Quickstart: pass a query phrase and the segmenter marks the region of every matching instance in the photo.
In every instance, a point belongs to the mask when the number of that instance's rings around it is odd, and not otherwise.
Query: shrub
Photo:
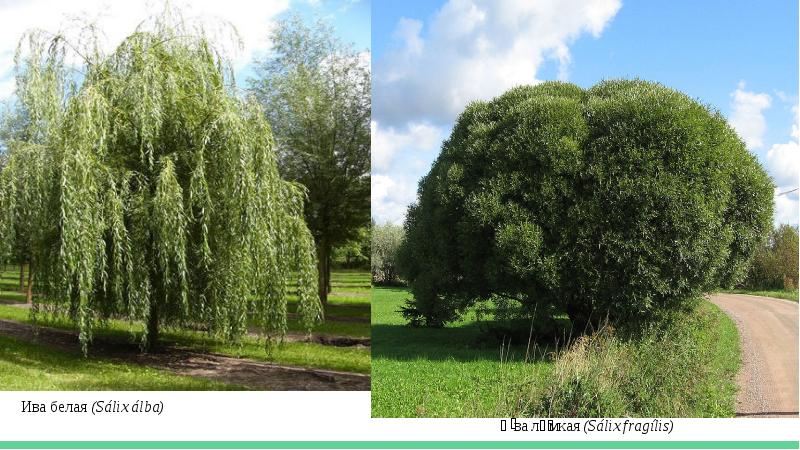
[[[415,296],[403,312],[410,321],[436,327],[453,320],[474,304],[502,298],[518,303],[521,313],[567,313],[577,327],[596,326],[601,319],[636,320],[685,304],[716,285],[729,285],[743,276],[752,253],[771,226],[773,185],[769,177],[720,113],[660,84],[636,80],[604,81],[586,91],[572,84],[553,82],[515,88],[491,101],[471,103],[461,115],[430,172],[420,181],[418,202],[409,208],[405,225],[406,240],[399,253],[402,275],[409,283]]]
[[[372,236],[372,249],[371,270],[373,283],[380,284],[399,284],[401,281],[398,275],[397,264],[397,252],[404,235],[402,227],[388,223],[381,225],[373,225]]]

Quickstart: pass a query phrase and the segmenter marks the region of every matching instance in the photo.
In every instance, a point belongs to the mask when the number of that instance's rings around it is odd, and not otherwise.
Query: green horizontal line
[[[305,449],[314,450],[337,449],[526,449],[796,449],[800,448],[798,441],[0,441],[0,449],[88,449],[235,449]]]

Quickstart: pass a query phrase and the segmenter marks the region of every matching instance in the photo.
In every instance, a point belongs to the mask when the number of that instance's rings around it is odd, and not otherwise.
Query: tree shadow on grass
[[[555,347],[552,342],[542,343],[532,342],[529,346],[527,340],[518,342],[499,339],[478,322],[455,327],[435,328],[417,328],[404,325],[372,324],[372,357],[404,361],[421,359],[432,360],[452,360],[464,362],[481,361],[510,362],[520,362],[527,361],[533,363],[546,360]]]
[[[175,376],[158,370],[124,364],[111,360],[90,357],[86,358],[78,351],[48,348],[37,344],[6,338],[0,338],[0,344],[4,347],[0,351],[0,371],[7,380],[3,390],[159,390],[237,389],[232,386],[184,377]]]

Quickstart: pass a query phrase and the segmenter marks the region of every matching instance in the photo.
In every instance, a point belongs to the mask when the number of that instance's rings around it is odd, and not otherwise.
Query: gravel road
[[[755,296],[735,294],[713,294],[711,300],[730,316],[736,324],[740,334],[742,357],[742,365],[738,376],[739,392],[737,399],[737,415],[751,417],[798,417],[798,302]]]

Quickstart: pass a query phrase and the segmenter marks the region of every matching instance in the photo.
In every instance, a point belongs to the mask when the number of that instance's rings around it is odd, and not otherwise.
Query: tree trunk
[[[33,264],[31,261],[28,268],[28,277],[27,286],[26,299],[28,304],[32,304],[33,286],[34,281],[33,268]]]
[[[327,292],[329,293],[332,292],[331,268],[332,264],[331,252],[328,252],[328,257],[326,267]]]
[[[328,279],[329,273],[328,264],[329,256],[328,258],[329,251],[328,247],[325,243],[321,243],[317,248],[318,264],[318,291],[321,302],[325,305],[327,305],[328,295],[328,287],[329,283]]]
[[[592,322],[592,306],[574,299],[567,304],[567,314],[571,321],[573,333],[582,334],[590,333],[595,330],[597,324]]]
[[[20,262],[20,268],[19,287],[19,291],[21,292],[25,292],[24,279],[24,262]]]
[[[157,303],[154,298],[151,297],[150,301],[148,321],[147,322],[147,344],[145,350],[149,352],[156,348],[159,337],[159,325],[158,308]]]

